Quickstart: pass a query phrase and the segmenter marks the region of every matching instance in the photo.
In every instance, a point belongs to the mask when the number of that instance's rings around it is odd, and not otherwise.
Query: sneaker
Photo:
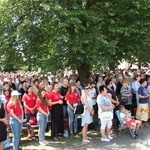
[[[111,140],[107,138],[101,138],[101,141],[108,142]]]
[[[114,139],[113,138],[113,136],[112,138],[109,134],[106,138],[110,140]]]
[[[134,134],[132,134],[132,138],[135,139],[136,139],[136,135]]]
[[[86,139],[81,141],[84,143],[90,143],[90,141]]]
[[[135,132],[136,137],[137,136],[139,135],[139,131],[137,129]]]
[[[49,144],[49,142],[45,140],[43,141],[46,145]]]
[[[44,146],[48,145],[43,141],[39,141],[39,144],[43,146]]]

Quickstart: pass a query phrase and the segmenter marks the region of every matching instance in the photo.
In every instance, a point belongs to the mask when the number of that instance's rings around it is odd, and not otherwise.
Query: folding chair
[[[124,125],[122,120],[120,116],[120,110],[118,110],[115,112],[118,119],[120,123],[120,127],[118,128],[119,132],[119,136],[123,135],[127,130],[129,130],[132,137],[133,139],[133,135],[131,126],[126,126]]]

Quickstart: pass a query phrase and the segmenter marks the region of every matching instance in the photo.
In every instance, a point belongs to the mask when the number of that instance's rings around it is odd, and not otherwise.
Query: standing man
[[[68,83],[68,79],[64,78],[63,80],[63,84],[60,88],[60,93],[63,97],[63,116],[65,120],[68,116],[67,111],[67,104],[65,99],[66,93],[67,93],[69,84]]]

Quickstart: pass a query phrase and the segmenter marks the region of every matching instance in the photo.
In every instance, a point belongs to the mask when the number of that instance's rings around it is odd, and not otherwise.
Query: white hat
[[[11,96],[17,96],[22,94],[20,93],[16,90],[15,90],[11,92]]]

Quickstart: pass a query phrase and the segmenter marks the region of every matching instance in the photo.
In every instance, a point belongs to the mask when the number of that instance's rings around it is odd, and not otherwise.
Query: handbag
[[[74,113],[77,114],[83,114],[84,110],[84,105],[82,103],[78,103],[75,109]]]
[[[114,119],[113,118],[113,113],[110,111],[105,111],[107,112],[102,112],[99,114],[101,121],[106,121]]]
[[[32,125],[36,125],[37,124],[37,120],[35,116],[31,116],[29,120],[29,124]]]

